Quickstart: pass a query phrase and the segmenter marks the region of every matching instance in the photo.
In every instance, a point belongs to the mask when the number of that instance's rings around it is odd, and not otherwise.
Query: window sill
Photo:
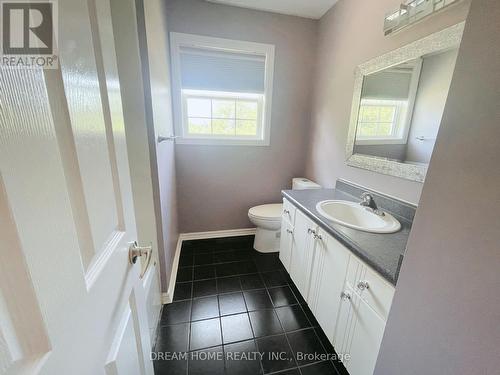
[[[191,145],[204,145],[227,146],[270,146],[270,141],[265,139],[220,139],[198,138],[180,137],[175,140],[176,144]]]
[[[407,140],[403,139],[388,138],[386,139],[361,139],[357,138],[355,142],[356,145],[399,145],[406,144]]]

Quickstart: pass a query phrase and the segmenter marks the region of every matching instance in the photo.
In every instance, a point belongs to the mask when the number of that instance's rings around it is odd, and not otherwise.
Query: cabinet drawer
[[[383,278],[370,268],[365,266],[363,274],[359,279],[354,286],[359,292],[362,299],[386,321],[387,321],[388,316],[395,290],[393,286],[383,279]]]
[[[283,200],[283,204],[282,219],[287,221],[292,227],[294,226],[296,209],[294,205],[291,203],[285,198]]]
[[[388,316],[395,290],[394,287],[381,277],[378,273],[373,270],[363,262],[353,255],[351,255],[347,275],[347,282],[362,299],[382,318],[386,321]]]

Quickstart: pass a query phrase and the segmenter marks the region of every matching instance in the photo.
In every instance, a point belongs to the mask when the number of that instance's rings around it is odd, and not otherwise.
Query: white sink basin
[[[317,211],[325,218],[335,223],[351,228],[372,233],[393,233],[397,231],[402,227],[399,221],[386,211],[384,216],[377,215],[358,203],[339,200],[326,200],[318,203],[316,206]]]

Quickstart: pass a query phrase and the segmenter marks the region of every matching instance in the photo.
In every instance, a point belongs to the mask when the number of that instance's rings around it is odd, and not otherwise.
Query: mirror
[[[354,166],[417,181],[423,182],[431,156],[443,113],[457,58],[459,44],[463,30],[463,24],[459,24],[368,62],[358,67],[355,87],[347,152],[347,164]]]

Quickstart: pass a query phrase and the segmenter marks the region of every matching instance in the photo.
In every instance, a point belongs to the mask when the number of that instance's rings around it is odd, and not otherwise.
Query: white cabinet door
[[[286,220],[282,218],[281,230],[280,249],[279,258],[287,271],[290,273],[290,265],[292,253],[294,246],[294,229],[292,225]]]
[[[385,328],[385,321],[364,301],[350,287],[346,285],[340,298],[341,302],[335,332],[334,346],[350,375],[372,375],[373,373],[381,342]]]
[[[285,198],[283,200],[283,204],[282,219],[286,221],[293,226],[295,221],[295,213],[297,209],[296,208],[292,203]]]
[[[336,324],[333,344],[337,354],[342,355],[346,353],[349,345],[349,341],[354,323],[352,311],[353,307],[353,291],[347,285],[337,297],[340,302]],[[345,365],[344,359],[340,358],[344,363]]]
[[[136,15],[125,16],[136,8],[134,1],[113,2],[120,12],[111,7],[109,0],[99,1],[68,0],[59,2],[59,44],[60,70],[0,68],[0,239],[0,370],[1,374],[69,374],[76,375],[131,374],[144,375],[153,374],[153,366],[149,359],[151,347],[148,327],[144,281],[139,279],[140,261],[134,266],[129,264],[128,254],[129,244],[137,239],[136,224],[127,147],[129,123],[123,115],[120,86],[125,77],[118,75],[115,42],[120,36],[115,29],[116,23],[125,23],[137,37]],[[132,60],[134,50],[130,44],[129,51]],[[133,123],[135,127],[146,126],[142,123]]]
[[[319,230],[319,236],[315,243],[314,258],[310,290],[307,302],[323,330],[329,339],[333,344],[336,323],[341,302],[340,295],[343,289],[350,254],[348,250],[334,238],[323,231]]]
[[[295,220],[294,235],[295,241],[292,253],[290,271],[290,275],[292,279],[302,295],[303,299],[307,299],[308,295],[314,247],[314,239],[313,234],[317,228],[316,224],[309,219],[301,212],[297,209],[295,216]]]
[[[353,319],[355,322],[354,328],[351,333],[350,346],[347,352],[350,354],[350,360],[345,362],[345,366],[351,375],[372,375],[374,370],[385,328],[385,321],[360,298],[356,295],[353,296],[352,311]]]

